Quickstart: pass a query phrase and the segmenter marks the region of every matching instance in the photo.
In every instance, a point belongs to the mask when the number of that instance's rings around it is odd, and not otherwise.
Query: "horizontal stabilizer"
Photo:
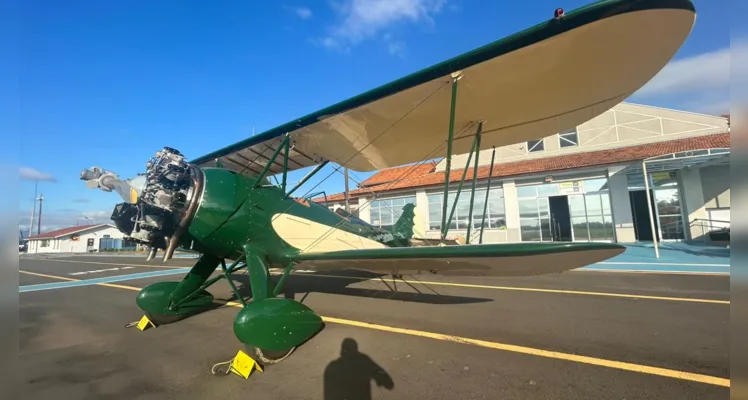
[[[447,275],[492,276],[528,276],[557,273],[582,267],[611,258],[624,252],[626,248],[618,244],[602,243],[519,243],[517,244],[495,244],[394,248],[353,250],[318,253],[307,253],[299,255],[296,260],[300,268],[316,270],[337,270],[350,269],[389,274],[403,274],[432,273]]]

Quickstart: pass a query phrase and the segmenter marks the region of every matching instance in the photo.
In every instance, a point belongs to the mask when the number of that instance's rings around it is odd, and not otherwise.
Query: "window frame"
[[[369,223],[374,226],[380,227],[388,227],[394,225],[401,216],[402,214],[402,207],[396,210],[394,205],[386,206],[381,206],[381,203],[385,201],[390,201],[404,199],[405,203],[402,205],[409,204],[416,204],[417,198],[415,194],[411,195],[404,195],[392,197],[374,198],[369,201]],[[389,213],[392,218],[392,224],[382,224],[381,212],[384,208]],[[378,213],[379,216],[378,223],[375,224],[371,216],[374,209],[380,210]],[[412,199],[412,202],[407,200]]]
[[[485,221],[487,226],[483,230],[497,230],[506,229],[506,207],[503,186],[497,185],[490,187],[488,199],[489,203],[486,209]],[[469,208],[469,193],[462,191],[453,217],[449,224],[449,230],[467,230],[467,226],[460,228],[459,223],[471,223],[471,230],[480,230],[481,217],[483,203],[479,210],[476,204],[485,202],[485,192],[478,196],[478,192],[488,189],[486,186],[476,188],[476,194],[473,200],[473,220],[469,221],[466,215],[460,215],[459,204],[466,200]],[[427,193],[429,212],[428,231],[440,231],[442,228],[443,193],[434,192],[432,193]],[[495,200],[499,198],[502,204],[502,212],[501,217],[494,217],[490,205],[491,200]],[[448,196],[449,206],[446,213],[451,212],[451,206],[457,191],[450,191]],[[438,206],[438,220],[433,222],[431,216],[433,206]],[[496,226],[492,226],[492,218],[503,222],[503,224],[496,223]],[[500,195],[497,197],[491,197],[495,190],[500,190]],[[432,197],[438,199],[438,202],[431,201]]]
[[[561,149],[568,148],[579,147],[579,140],[577,128],[573,128],[557,134],[559,142],[559,148]],[[574,139],[573,141],[568,138],[569,135],[573,135]]]
[[[543,139],[533,140],[527,141],[526,143],[527,153],[541,152],[545,150],[544,147],[544,137]],[[531,143],[535,143],[532,146]]]

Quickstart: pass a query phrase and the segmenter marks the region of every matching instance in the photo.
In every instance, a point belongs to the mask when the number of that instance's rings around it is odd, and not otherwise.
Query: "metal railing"
[[[701,228],[701,240],[705,242],[712,240],[708,235],[713,232],[729,232],[730,228],[730,221],[717,220],[700,218],[696,218],[688,222],[688,227],[690,232],[693,232],[693,227]],[[659,241],[663,241],[662,237],[665,232],[668,232],[670,227],[675,227],[676,232],[682,233],[684,238],[686,237],[685,232],[678,232],[678,230],[684,230],[682,223],[683,222],[676,221],[669,223],[660,225],[659,229],[660,237]],[[716,223],[720,225],[715,225]],[[696,239],[692,237],[691,239]]]

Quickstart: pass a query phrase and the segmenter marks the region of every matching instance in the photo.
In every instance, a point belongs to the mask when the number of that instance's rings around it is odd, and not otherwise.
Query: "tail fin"
[[[415,205],[411,203],[403,207],[401,216],[389,230],[393,237],[392,240],[387,243],[390,246],[410,246],[410,241],[414,235],[414,231]]]

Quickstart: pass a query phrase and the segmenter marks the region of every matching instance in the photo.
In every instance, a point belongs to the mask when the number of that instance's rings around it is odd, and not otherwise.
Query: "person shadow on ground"
[[[380,387],[384,387],[390,390],[394,389],[394,382],[388,373],[367,355],[358,351],[358,344],[354,339],[346,338],[341,345],[341,354],[339,358],[331,362],[326,368],[324,374],[324,400],[368,400],[372,399],[371,384],[372,380]]]

